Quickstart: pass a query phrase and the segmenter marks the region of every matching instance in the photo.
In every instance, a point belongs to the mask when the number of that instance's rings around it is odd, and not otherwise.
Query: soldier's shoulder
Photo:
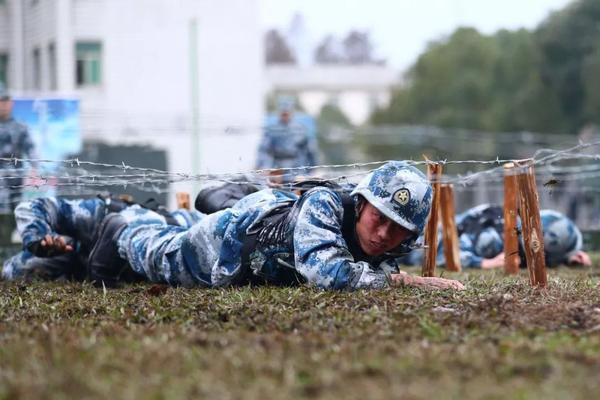
[[[27,126],[24,124],[18,121],[13,118],[10,119],[6,121],[0,122],[0,127],[3,127],[9,129],[16,129],[27,130]]]
[[[338,207],[342,207],[342,193],[334,188],[323,186],[317,186],[307,191],[303,196],[305,199],[305,203],[314,204],[320,204],[324,205],[329,204]]]

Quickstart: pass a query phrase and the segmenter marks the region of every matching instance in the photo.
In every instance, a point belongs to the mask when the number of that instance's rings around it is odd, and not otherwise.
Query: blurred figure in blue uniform
[[[314,134],[310,132],[307,126],[299,121],[294,116],[294,99],[289,97],[281,97],[278,101],[278,108],[279,118],[275,121],[267,123],[258,150],[257,169],[297,168],[316,165],[318,149],[316,138]],[[305,175],[307,170],[301,169],[290,171],[273,171],[272,175],[279,176],[280,183],[288,183],[293,181],[296,175]]]
[[[12,117],[13,101],[3,82],[0,82],[0,158],[32,158],[34,146],[32,139],[26,126],[16,121]],[[2,161],[0,165],[1,174],[5,176],[13,176],[9,179],[4,180],[4,190],[8,191],[7,199],[10,204],[10,212],[15,207],[19,200],[22,190],[21,186],[23,183],[22,173],[18,174],[18,169],[24,168],[22,163],[18,165],[11,161]]]
[[[20,203],[15,210],[17,229],[22,239],[23,251],[3,263],[2,276],[6,280],[37,278],[44,279],[67,279],[82,280],[87,277],[87,261],[90,251],[93,246],[98,227],[108,213],[118,211],[131,225],[142,224],[171,224],[184,227],[188,227],[196,223],[203,217],[198,211],[178,210],[169,213],[160,207],[155,207],[158,212],[146,213],[145,208],[108,197],[71,200],[55,197],[48,197]]]
[[[249,284],[294,285],[304,283],[327,289],[383,288],[389,285],[402,284],[436,288],[463,289],[461,282],[439,278],[423,278],[400,272],[394,260],[398,255],[408,252],[423,228],[431,206],[432,189],[427,179],[419,170],[402,162],[390,162],[368,174],[349,195],[330,187],[322,186],[312,188],[300,196],[288,192],[271,189],[260,190],[237,201],[234,206],[208,215],[190,228],[162,225],[138,225],[129,223],[119,214],[110,214],[103,222],[97,242],[89,257],[90,268],[104,272],[96,274],[110,281],[117,271],[113,266],[125,260],[136,273],[153,282],[163,282],[172,285],[214,287]]]
[[[460,259],[462,267],[489,269],[504,267],[503,238],[503,208],[496,205],[484,204],[468,210],[456,217],[456,221],[459,238]],[[562,264],[587,266],[591,266],[591,260],[588,254],[582,250],[582,234],[573,221],[562,214],[552,210],[541,210],[540,214],[544,239],[544,246],[546,265],[552,267]],[[423,251],[419,250],[412,253],[402,261],[409,265],[420,265],[423,261]],[[437,265],[445,265],[441,235],[438,235],[438,242]],[[520,249],[522,265],[524,265],[524,258],[522,239],[520,236]],[[518,224],[520,232],[520,220]],[[422,243],[422,237],[418,240]]]

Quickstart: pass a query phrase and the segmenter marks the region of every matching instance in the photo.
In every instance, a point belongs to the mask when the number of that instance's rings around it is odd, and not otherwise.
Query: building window
[[[33,81],[33,89],[37,90],[41,89],[41,57],[40,50],[41,49],[37,48],[33,50]]]
[[[0,82],[4,83],[7,87],[8,85],[8,62],[9,62],[7,54],[0,54]]]
[[[91,86],[100,85],[102,80],[102,44],[98,42],[80,42],[76,44],[76,82],[77,86]]]
[[[56,52],[54,43],[50,43],[48,47],[48,67],[50,86],[50,90],[57,90],[57,79],[56,56]]]

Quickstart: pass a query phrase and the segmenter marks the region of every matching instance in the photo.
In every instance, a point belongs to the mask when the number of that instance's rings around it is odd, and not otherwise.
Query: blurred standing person
[[[26,126],[14,120],[12,116],[13,102],[10,94],[3,83],[0,81],[0,157],[5,158],[31,158],[34,146],[31,136]],[[19,165],[11,161],[2,161],[0,165],[1,174],[4,176],[13,176],[13,178],[5,180],[2,189],[7,194],[3,197],[10,202],[10,210],[12,211],[19,202],[22,190],[23,178],[19,177],[18,168],[22,168],[22,163]]]
[[[305,174],[306,170],[300,167],[317,165],[317,147],[316,138],[309,131],[308,127],[297,120],[294,116],[295,101],[289,97],[281,97],[278,101],[278,120],[267,124],[258,150],[257,169],[298,168],[292,171],[274,171],[270,175],[275,177],[276,183],[285,183],[292,182],[295,176]]]

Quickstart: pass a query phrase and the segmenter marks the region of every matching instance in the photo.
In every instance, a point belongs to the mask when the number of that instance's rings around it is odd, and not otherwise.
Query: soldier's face
[[[0,119],[5,120],[3,119],[7,119],[11,116],[12,110],[12,102],[9,98],[9,100],[0,100]]]
[[[285,111],[280,113],[280,121],[284,124],[288,124],[290,121],[291,117],[291,113],[287,111]]]
[[[359,212],[359,216],[356,225],[356,231],[359,243],[363,251],[368,255],[373,256],[377,256],[394,249],[411,236],[412,232],[397,224],[383,214],[376,208],[366,201],[363,201]]]

